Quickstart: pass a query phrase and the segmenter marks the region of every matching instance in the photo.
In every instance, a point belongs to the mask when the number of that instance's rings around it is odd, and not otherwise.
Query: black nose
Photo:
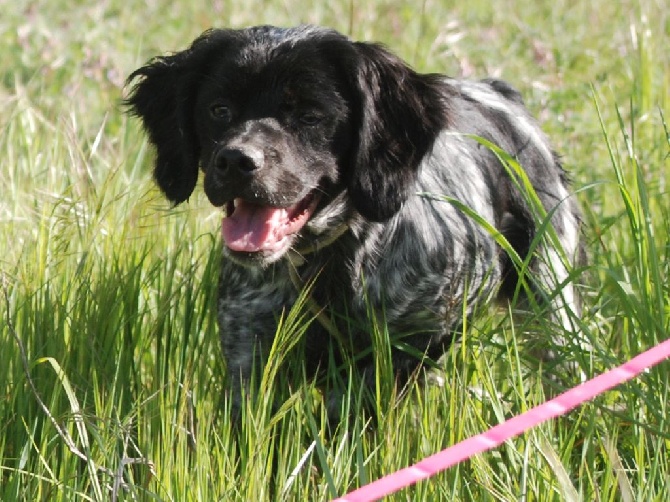
[[[220,171],[235,170],[244,175],[251,175],[255,171],[262,168],[264,163],[264,156],[262,151],[254,149],[245,149],[245,150],[234,148],[229,149],[223,149],[216,155],[216,166]]]

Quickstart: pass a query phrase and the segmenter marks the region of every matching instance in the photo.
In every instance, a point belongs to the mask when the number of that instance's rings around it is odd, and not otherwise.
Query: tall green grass
[[[563,156],[584,211],[588,268],[579,274],[585,311],[578,321],[594,350],[571,343],[555,349],[592,377],[668,337],[670,326],[670,208],[667,185],[670,174],[670,54],[670,15],[660,0],[578,2],[390,0],[332,2],[192,1],[11,2],[0,1],[0,343],[0,500],[325,500],[409,464],[542,402],[546,394],[577,382],[575,377],[535,359],[523,331],[543,331],[546,345],[563,332],[537,314],[530,327],[506,312],[485,309],[443,360],[443,370],[431,372],[428,385],[409,385],[401,398],[393,385],[387,358],[389,339],[381,321],[375,328],[379,382],[373,398],[375,420],[363,412],[359,375],[341,384],[351,397],[343,414],[354,418],[329,429],[320,390],[302,375],[300,334],[314,316],[307,307],[285,312],[270,366],[257,376],[261,390],[244,411],[239,430],[231,426],[215,317],[220,217],[199,192],[188,204],[170,210],[150,180],[152,154],[136,123],[123,115],[120,103],[124,76],[153,55],[181,48],[208,26],[311,22],[330,25],[355,37],[383,41],[420,70],[477,76],[500,75],[519,87]],[[566,415],[395,496],[393,500],[665,500],[670,496],[670,439],[668,419],[670,364],[666,364]]]

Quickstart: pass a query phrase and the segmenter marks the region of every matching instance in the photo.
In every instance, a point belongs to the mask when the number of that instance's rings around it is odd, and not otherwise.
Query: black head
[[[336,194],[347,191],[351,206],[367,219],[382,221],[396,213],[413,190],[419,166],[448,119],[445,86],[439,76],[420,75],[379,45],[353,42],[331,30],[307,26],[286,29],[263,26],[239,30],[210,30],[184,51],[155,59],[129,76],[129,82],[136,82],[127,100],[131,112],[140,117],[157,151],[154,177],[169,200],[179,204],[190,196],[196,183],[199,165],[204,172],[204,190],[213,204],[226,207],[230,223],[227,239],[239,253],[264,247],[266,232],[278,232],[271,256],[281,255],[303,225]],[[275,218],[284,229],[278,230],[252,220],[259,218]],[[241,242],[243,232],[257,232],[252,241]]]

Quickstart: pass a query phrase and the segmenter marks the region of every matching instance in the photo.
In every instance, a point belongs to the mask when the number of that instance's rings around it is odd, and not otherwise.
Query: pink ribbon
[[[670,356],[670,338],[618,367],[608,371],[565,392],[559,396],[491,428],[486,432],[460,442],[413,465],[392,473],[337,499],[333,502],[351,502],[374,501],[432,476],[478,454],[494,448],[506,441],[552,418],[562,415],[608,390],[637,376],[645,370],[654,366]]]

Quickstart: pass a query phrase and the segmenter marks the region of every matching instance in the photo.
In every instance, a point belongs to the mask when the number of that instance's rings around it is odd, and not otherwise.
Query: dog
[[[554,318],[568,329],[580,310],[570,275],[580,256],[580,211],[570,191],[568,177],[544,133],[526,109],[519,92],[502,80],[467,81],[436,74],[420,74],[380,44],[353,41],[334,30],[313,26],[286,28],[261,26],[244,29],[212,29],[202,34],[185,50],[152,59],[129,76],[129,112],[140,118],[156,153],[154,179],[173,205],[188,200],[202,170],[204,191],[213,205],[222,208],[223,255],[218,300],[218,319],[234,410],[240,410],[255,366],[265,364],[276,333],[280,316],[294,305],[304,284],[310,284],[309,296],[315,317],[305,333],[305,359],[309,374],[316,374],[345,349],[333,340],[347,333],[349,346],[366,356],[352,359],[373,387],[371,319],[383,320],[390,337],[413,350],[390,349],[398,381],[406,379],[428,358],[439,358],[477,307],[494,299],[509,300],[520,291],[548,304]],[[537,239],[542,221],[551,223],[555,239]],[[526,173],[516,175],[500,152],[507,152]],[[529,183],[541,205],[539,209],[522,187]]]

